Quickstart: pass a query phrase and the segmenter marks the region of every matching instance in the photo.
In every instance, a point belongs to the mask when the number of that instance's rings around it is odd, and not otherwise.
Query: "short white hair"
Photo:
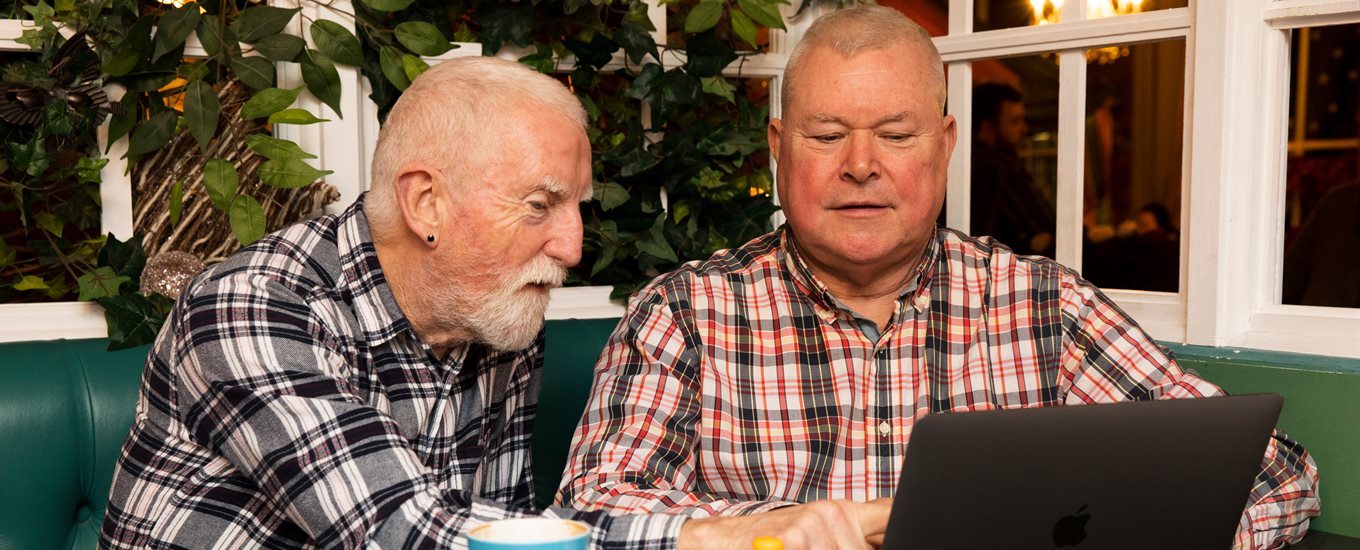
[[[517,109],[540,109],[563,117],[584,129],[588,120],[580,101],[561,83],[520,63],[491,57],[461,57],[436,64],[417,77],[391,109],[380,132],[372,163],[370,189],[365,198],[364,210],[374,233],[393,229],[400,222],[400,210],[395,198],[395,178],[407,163],[419,161],[443,171],[456,184],[462,184],[459,167],[476,165],[496,151],[496,143],[488,139],[516,129],[504,127],[506,115]]]
[[[813,23],[789,56],[781,88],[781,110],[786,113],[797,90],[797,82],[801,77],[803,58],[814,47],[827,47],[847,58],[862,50],[884,49],[903,44],[921,47],[932,62],[929,82],[924,83],[938,103],[942,114],[947,95],[943,62],[929,34],[924,28],[896,10],[888,7],[865,5],[833,11],[821,17]]]

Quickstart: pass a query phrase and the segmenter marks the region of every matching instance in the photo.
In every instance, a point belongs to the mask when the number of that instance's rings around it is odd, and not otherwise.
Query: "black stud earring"
[[[427,242],[432,243],[435,241],[435,236],[432,234],[428,235],[427,236]]]

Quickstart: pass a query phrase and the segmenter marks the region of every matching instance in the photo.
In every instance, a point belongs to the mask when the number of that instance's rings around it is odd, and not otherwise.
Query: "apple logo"
[[[1053,542],[1058,547],[1077,546],[1087,537],[1086,524],[1091,518],[1091,514],[1082,512],[1086,509],[1087,505],[1083,505],[1078,509],[1076,514],[1064,516],[1058,520],[1053,529]]]

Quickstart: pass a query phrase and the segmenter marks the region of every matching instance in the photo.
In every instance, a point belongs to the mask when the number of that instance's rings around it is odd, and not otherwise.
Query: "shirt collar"
[[[854,312],[831,294],[827,288],[815,275],[799,255],[793,236],[787,225],[780,227],[780,260],[791,275],[796,286],[812,299],[816,307],[816,312],[823,321],[830,322],[839,316],[848,319],[854,319]],[[941,249],[941,232],[935,227],[917,264],[912,276],[899,295],[899,314],[901,307],[913,307],[922,311],[928,306],[930,282],[934,279],[935,269]]]
[[[341,279],[342,291],[350,294],[360,331],[370,346],[377,346],[383,344],[398,334],[411,328],[408,320],[399,308],[381,267],[373,242],[368,221],[363,211],[364,196],[358,200],[337,218],[337,249],[341,265]]]

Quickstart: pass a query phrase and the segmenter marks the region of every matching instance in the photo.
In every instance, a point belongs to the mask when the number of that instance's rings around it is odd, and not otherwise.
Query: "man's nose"
[[[868,183],[879,176],[878,152],[872,133],[857,131],[847,135],[846,153],[842,177],[853,183]]]
[[[549,230],[548,240],[544,247],[544,253],[564,267],[569,268],[575,266],[581,260],[583,231],[579,207],[563,209],[562,213],[556,216]]]

